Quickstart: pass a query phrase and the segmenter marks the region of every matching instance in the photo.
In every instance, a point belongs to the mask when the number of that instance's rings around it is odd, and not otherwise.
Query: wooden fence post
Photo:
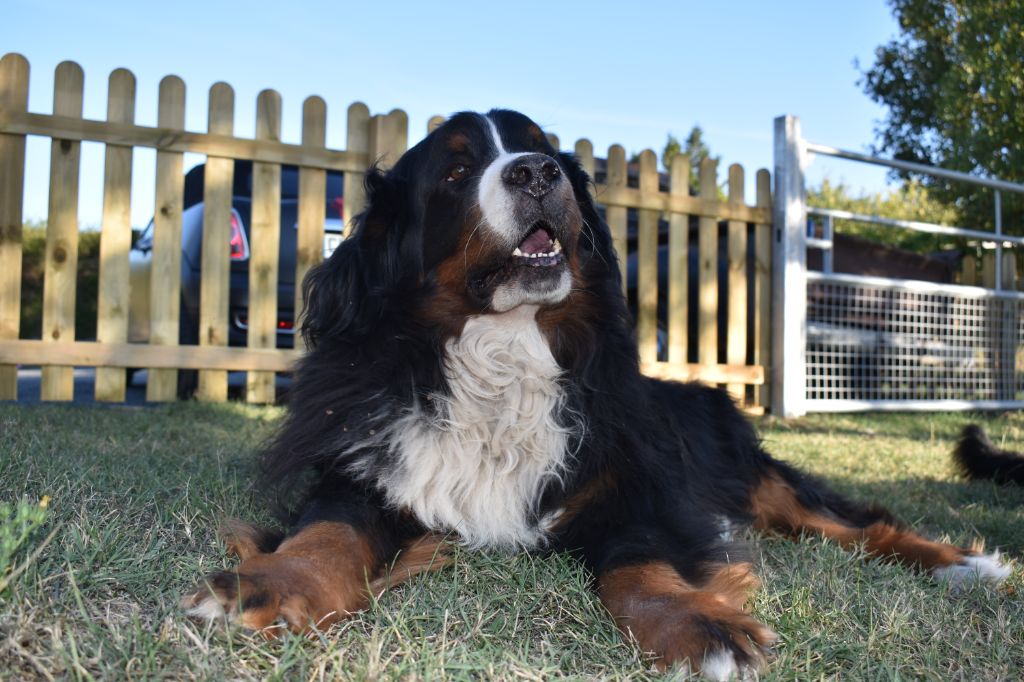
[[[771,388],[770,381],[771,373],[770,368],[772,356],[771,346],[772,338],[771,327],[772,303],[772,225],[768,223],[757,223],[755,227],[755,250],[756,254],[755,281],[755,323],[754,364],[764,367],[766,380],[759,390],[758,404],[766,408],[770,405]],[[772,202],[770,173],[765,169],[760,169],[756,176],[756,205],[760,208],[771,210]]]
[[[670,363],[688,363],[688,326],[689,308],[688,303],[689,281],[689,214],[671,212],[669,222],[669,260],[668,325],[668,359]],[[677,154],[671,159],[670,176],[670,195],[675,196],[689,196],[690,159],[682,154]]]
[[[713,217],[702,216],[699,220],[698,243],[699,258],[698,273],[698,363],[702,365],[714,365],[718,363],[718,335],[720,331],[718,323],[718,265],[719,257],[718,220]],[[717,201],[717,161],[708,157],[702,161],[699,171],[700,189],[700,197],[706,201]]]
[[[180,331],[181,278],[180,273],[182,253],[181,244],[183,195],[183,153],[158,150],[156,162],[156,208],[154,219],[150,298],[150,344],[178,346]],[[185,85],[178,76],[168,76],[161,80],[159,91],[158,126],[176,131],[184,129]],[[146,392],[146,401],[171,401],[177,397],[177,370],[149,368]]]
[[[300,332],[302,322],[301,317],[303,306],[302,283],[308,271],[322,261],[324,245],[324,225],[326,213],[326,170],[306,167],[300,167],[299,174],[298,231],[297,235],[294,312],[294,342],[297,349],[302,347],[303,341]],[[305,100],[303,108],[302,142],[305,146],[326,147],[326,104],[323,99],[313,96]]]
[[[75,341],[75,309],[77,282],[78,238],[78,208],[80,141],[53,139],[51,145],[50,188],[47,227],[47,243],[44,282],[43,322],[43,339],[55,342]],[[56,67],[54,90],[54,115],[81,119],[84,75],[80,65],[66,60]],[[73,366],[44,366],[42,370],[41,395],[42,400],[73,400]]]
[[[25,150],[25,135],[0,134],[0,340],[17,340],[20,332],[20,307],[22,264],[22,212],[24,184]],[[22,55],[11,53],[0,59],[0,109],[13,113],[23,113],[27,110],[29,75],[29,64]],[[0,400],[17,400],[17,365],[0,365]]]
[[[726,362],[731,365],[746,365],[747,347],[747,303],[748,299],[747,276],[747,223],[733,220],[728,222],[727,244],[728,254],[728,289],[726,343]],[[743,205],[744,197],[744,172],[742,167],[734,163],[728,170],[729,195],[728,202],[738,207]],[[745,384],[727,384],[727,389],[734,400],[740,405],[744,404],[746,391]]]
[[[347,129],[346,150],[352,152],[369,153],[370,132],[369,134],[370,119],[368,107],[360,102],[355,102],[348,107],[347,114]],[[343,177],[343,230],[346,238],[352,228],[351,220],[362,211],[365,205],[364,173],[346,172]],[[373,164],[375,160],[370,156],[369,163]]]
[[[405,112],[399,109],[395,109],[385,115],[376,115],[371,118],[369,129],[369,153],[371,162],[376,161],[382,169],[388,169],[394,165],[407,148],[408,132],[408,118]]]
[[[802,159],[802,139],[799,119],[794,116],[776,117],[774,136],[775,177],[772,295],[774,299],[772,333],[772,413],[784,417],[802,416],[806,410],[806,325],[807,303],[806,270],[806,201]]]
[[[611,234],[619,265],[623,292],[627,292],[627,266],[628,252],[627,229],[627,208],[623,206],[606,206],[606,218]],[[627,167],[624,147],[616,144],[609,147],[607,159],[606,176],[606,184],[609,189],[627,186]]]
[[[278,265],[280,245],[280,188],[281,168],[279,164],[265,163],[253,163],[252,217],[250,229],[249,300],[247,339],[249,349],[276,348],[278,310]],[[256,139],[280,141],[281,129],[281,97],[275,90],[263,90],[257,100]],[[247,373],[246,400],[251,403],[273,403],[276,392],[274,372],[251,371]]]
[[[656,362],[658,358],[657,338],[658,324],[657,316],[658,300],[658,227],[659,211],[651,209],[639,209],[638,214],[637,259],[637,299],[638,303],[637,326],[637,337],[640,362],[645,363]],[[639,159],[639,188],[641,195],[658,194],[659,182],[657,168],[657,158],[654,152],[648,149],[641,153]]]
[[[108,144],[105,150],[104,194],[97,307],[97,340],[101,343],[124,343],[127,339],[129,300],[129,253],[132,239],[131,210],[132,147]],[[107,120],[116,123],[134,123],[136,82],[134,75],[126,69],[118,69],[109,74]],[[126,390],[126,371],[122,368],[101,368],[96,369],[94,392],[96,401],[124,402]]]
[[[204,202],[198,342],[200,346],[227,346],[229,337],[230,267],[232,204],[235,160],[228,158],[207,156],[204,172]],[[219,82],[210,87],[208,106],[208,133],[231,136],[234,130],[234,91],[228,83]],[[200,370],[196,396],[198,400],[222,402],[228,399],[228,373],[223,370]]]
[[[595,162],[592,143],[586,139],[581,139],[576,142],[574,152],[581,166],[591,180],[591,182],[588,188],[593,196],[593,183],[595,171]]]

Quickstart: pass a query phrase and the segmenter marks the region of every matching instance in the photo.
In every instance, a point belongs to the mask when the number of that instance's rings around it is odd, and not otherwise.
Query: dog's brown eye
[[[446,179],[447,182],[454,182],[462,179],[469,174],[469,169],[466,165],[458,164],[451,168]]]

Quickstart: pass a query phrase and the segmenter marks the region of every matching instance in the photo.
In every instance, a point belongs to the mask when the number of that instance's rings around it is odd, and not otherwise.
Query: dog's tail
[[[971,479],[991,479],[998,483],[1011,483],[1024,486],[1024,455],[1013,452],[999,450],[992,444],[979,426],[971,424],[965,427],[953,455],[954,463],[964,477]]]

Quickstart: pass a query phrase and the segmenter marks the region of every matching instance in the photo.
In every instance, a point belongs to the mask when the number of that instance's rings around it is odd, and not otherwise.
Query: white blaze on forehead
[[[519,157],[529,155],[529,152],[510,153],[505,150],[497,126],[489,116],[483,116],[489,128],[497,156],[485,169],[480,181],[478,192],[478,201],[484,220],[484,225],[493,235],[508,245],[510,250],[518,244],[522,230],[516,219],[513,197],[502,181],[502,173],[509,163]]]

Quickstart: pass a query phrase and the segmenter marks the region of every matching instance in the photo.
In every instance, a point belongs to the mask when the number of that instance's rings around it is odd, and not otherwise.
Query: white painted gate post
[[[807,311],[806,268],[807,210],[802,159],[804,155],[799,117],[787,115],[774,119],[774,153],[773,266],[771,410],[777,416],[790,417],[806,414],[806,317]]]

